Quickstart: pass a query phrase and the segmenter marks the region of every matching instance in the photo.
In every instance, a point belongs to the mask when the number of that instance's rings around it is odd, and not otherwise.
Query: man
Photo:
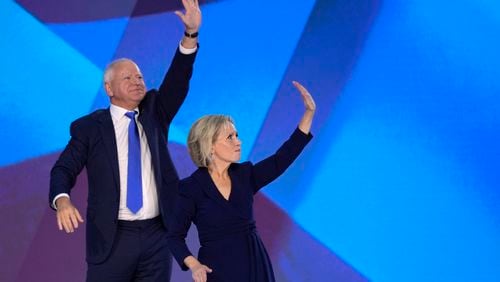
[[[71,139],[52,169],[51,174],[49,200],[51,207],[57,210],[57,222],[60,229],[71,234],[83,220],[78,210],[72,203],[69,195],[79,173],[86,166],[88,178],[88,202],[86,226],[87,281],[170,281],[172,259],[165,240],[167,220],[177,190],[178,176],[167,149],[168,127],[186,97],[197,50],[197,33],[202,20],[198,0],[182,0],[185,12],[175,12],[184,24],[185,33],[159,90],[146,91],[141,72],[135,63],[127,59],[120,59],[111,63],[104,73],[104,86],[111,103],[110,108],[96,111],[71,123]]]

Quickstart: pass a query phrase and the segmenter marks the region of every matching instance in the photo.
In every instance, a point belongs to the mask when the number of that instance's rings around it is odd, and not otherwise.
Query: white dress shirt
[[[111,104],[110,110],[114,127],[117,146],[120,182],[120,199],[118,219],[123,220],[140,220],[153,218],[159,215],[159,209],[156,185],[151,158],[151,154],[146,136],[142,126],[138,119],[139,114],[135,116],[140,138],[141,161],[142,183],[143,205],[141,209],[135,214],[128,209],[126,205],[127,195],[127,182],[128,160],[128,128],[130,123],[130,119],[124,115],[128,110]],[[134,109],[138,112],[138,109]]]

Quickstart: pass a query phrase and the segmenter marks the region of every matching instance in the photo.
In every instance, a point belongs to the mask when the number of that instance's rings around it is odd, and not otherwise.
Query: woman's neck
[[[208,167],[208,170],[211,176],[219,178],[224,178],[228,177],[228,170],[230,163],[221,164],[216,162],[212,162]]]

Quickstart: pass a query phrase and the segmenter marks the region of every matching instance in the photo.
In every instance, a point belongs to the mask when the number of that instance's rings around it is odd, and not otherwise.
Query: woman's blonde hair
[[[211,154],[212,146],[215,142],[221,130],[225,127],[230,125],[234,126],[234,121],[230,116],[224,115],[205,115],[197,120],[192,126],[189,132],[187,143],[190,156],[197,167],[208,167],[208,165],[211,161]]]

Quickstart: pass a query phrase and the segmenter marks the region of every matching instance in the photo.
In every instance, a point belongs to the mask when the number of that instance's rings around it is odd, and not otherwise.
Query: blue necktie
[[[140,141],[139,134],[135,118],[136,112],[128,112],[125,114],[130,120],[128,131],[128,161],[127,184],[127,206],[133,213],[137,213],[141,208],[143,203],[142,191],[141,160],[140,145]]]

